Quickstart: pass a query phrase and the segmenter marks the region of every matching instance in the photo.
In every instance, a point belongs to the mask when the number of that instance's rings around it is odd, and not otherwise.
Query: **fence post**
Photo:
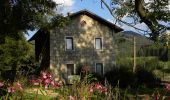
[[[133,46],[133,71],[135,74],[136,68],[136,39],[134,35],[133,39],[133,43],[134,41]]]

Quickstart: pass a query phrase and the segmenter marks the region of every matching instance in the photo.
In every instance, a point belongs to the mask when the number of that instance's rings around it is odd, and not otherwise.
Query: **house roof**
[[[114,24],[99,16],[85,9],[83,10],[81,10],[77,12],[69,14],[69,16],[66,16],[72,18],[80,15],[84,15],[83,14],[88,16],[98,21],[103,24],[107,25],[109,27],[114,29],[116,33],[117,32],[123,31],[123,29],[118,26]],[[32,41],[33,40],[44,30],[40,29],[27,41]]]
[[[117,32],[123,31],[123,29],[116,25],[112,23],[101,17],[86,9],[82,10],[81,10],[77,12],[69,14],[70,19],[72,17],[73,17],[84,14],[85,15],[87,15],[96,20],[110,27],[111,28],[112,28]]]

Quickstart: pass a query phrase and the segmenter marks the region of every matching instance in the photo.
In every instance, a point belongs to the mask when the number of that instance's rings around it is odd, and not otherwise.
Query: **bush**
[[[151,88],[156,87],[161,82],[159,78],[158,78],[151,72],[147,70],[142,68],[138,69],[134,74],[130,69],[122,67],[123,68],[116,68],[106,73],[105,76],[107,80],[111,85],[115,87],[118,83],[119,87],[123,88],[127,88],[128,86],[133,87],[137,87],[141,85],[145,85],[146,87]]]
[[[133,86],[136,80],[134,75],[129,69],[125,67],[120,67],[122,68],[116,68],[106,73],[105,76],[108,81],[112,86],[116,86],[119,81],[119,86],[123,88],[130,86]]]
[[[141,68],[137,70],[135,74],[135,75],[137,79],[137,84],[139,85],[143,85],[147,87],[153,88],[160,84],[160,82],[161,82],[159,78],[158,78],[151,72],[145,69]]]

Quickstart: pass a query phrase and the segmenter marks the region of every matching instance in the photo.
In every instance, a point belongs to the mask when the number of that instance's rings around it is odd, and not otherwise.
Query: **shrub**
[[[119,87],[123,88],[127,88],[129,86],[133,87],[137,87],[141,85],[144,85],[150,88],[152,88],[158,86],[158,83],[159,85],[161,81],[160,80],[160,79],[155,76],[152,72],[147,70],[143,68],[136,69],[138,70],[134,73],[129,69],[125,67],[125,68],[123,67],[121,68],[116,68],[106,73],[105,76],[108,81],[112,86],[116,86],[118,83]]]
[[[134,75],[129,69],[125,67],[120,67],[122,68],[116,68],[106,73],[105,76],[107,80],[112,86],[116,86],[119,81],[119,86],[123,88],[130,86],[133,86],[136,80]]]
[[[158,86],[160,84],[161,80],[158,78],[151,72],[143,68],[141,68],[137,70],[135,74],[135,75],[137,79],[137,84],[140,85],[145,85],[147,87],[151,87],[152,88]]]

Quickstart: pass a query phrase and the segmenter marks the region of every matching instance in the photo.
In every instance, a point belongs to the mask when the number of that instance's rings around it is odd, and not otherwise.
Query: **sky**
[[[69,12],[73,12],[72,13],[85,9],[86,9],[96,14],[105,19],[114,23],[115,21],[115,20],[111,15],[107,8],[103,5],[103,9],[101,6],[101,4],[100,0],[52,0],[54,1],[58,4],[62,4],[63,5],[57,8],[57,13],[61,13],[66,14]],[[146,30],[148,29],[146,25],[144,23],[140,23],[142,24],[138,24],[134,26],[137,27],[141,29]],[[133,28],[126,25],[121,25],[123,26],[117,25],[123,28],[125,30],[129,30],[137,32],[139,32],[133,29]],[[31,38],[34,34],[37,31],[29,31],[29,37],[27,34],[26,37],[27,39]],[[111,0],[104,0],[109,4],[110,3],[109,1]],[[126,19],[126,21],[130,21],[130,19]],[[145,0],[147,1],[149,0]]]

